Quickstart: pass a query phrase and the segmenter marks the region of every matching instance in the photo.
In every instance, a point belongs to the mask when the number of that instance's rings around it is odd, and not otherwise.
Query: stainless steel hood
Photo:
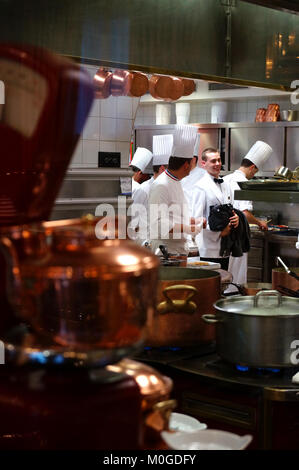
[[[111,67],[119,66],[126,68],[225,82],[290,90],[291,82],[298,79],[299,49],[299,25],[298,16],[290,7],[286,12],[255,4],[260,3],[267,4],[266,0],[253,2],[237,0],[105,0],[29,0],[20,3],[13,0],[0,0],[0,41],[28,42],[46,47],[65,55],[96,64],[101,64]],[[276,5],[285,3],[291,7],[293,0],[284,1],[276,0]]]

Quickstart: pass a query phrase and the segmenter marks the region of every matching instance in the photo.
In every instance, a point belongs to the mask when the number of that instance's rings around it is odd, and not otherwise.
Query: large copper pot
[[[116,238],[100,240],[96,237],[99,219],[90,220],[49,222],[34,226],[15,228],[15,232],[1,238],[1,248],[5,251],[10,268],[10,300],[15,310],[23,320],[30,324],[35,332],[45,336],[55,344],[77,351],[100,350],[120,350],[121,358],[142,345],[147,315],[153,312],[158,273],[158,258],[148,251],[131,241]]]
[[[168,346],[174,346],[185,347],[198,345],[200,343],[207,343],[215,340],[215,331],[214,326],[205,324],[202,320],[202,315],[215,312],[213,305],[221,296],[220,291],[221,280],[219,272],[193,268],[173,267],[160,267],[157,300],[156,308],[153,316],[148,318],[146,334],[146,344],[153,347]]]

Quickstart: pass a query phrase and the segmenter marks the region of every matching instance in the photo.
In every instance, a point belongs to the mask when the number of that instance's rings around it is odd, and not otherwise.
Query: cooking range
[[[250,433],[253,437],[250,449],[299,449],[299,384],[292,383],[292,378],[299,368],[255,368],[231,364],[221,359],[216,352],[215,343],[210,343],[197,348],[187,349],[172,348],[166,349],[146,349],[138,358],[145,362],[151,363],[173,380],[175,397],[178,403],[177,411],[193,416],[207,424],[209,428],[220,429],[237,433],[241,435]]]

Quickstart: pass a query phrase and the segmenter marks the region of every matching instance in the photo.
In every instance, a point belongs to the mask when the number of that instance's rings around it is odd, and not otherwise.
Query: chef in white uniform
[[[232,193],[229,185],[222,180],[219,176],[221,168],[221,158],[218,150],[214,148],[208,148],[203,151],[202,158],[203,167],[207,173],[194,185],[191,214],[195,218],[202,216],[208,220],[211,206],[230,203],[232,199]],[[210,231],[208,222],[205,229],[196,237],[196,241],[201,259],[219,263],[224,270],[228,270],[229,257],[220,257],[221,238],[229,234],[232,226],[237,227],[239,223],[239,217],[235,214],[231,219],[226,228],[221,232]]]
[[[166,246],[169,253],[180,254],[188,254],[188,249],[187,238],[190,234],[195,236],[201,230],[203,223],[202,217],[198,220],[191,219],[188,207],[181,184],[181,180],[190,173],[191,165],[191,161],[193,157],[193,150],[197,132],[197,128],[193,126],[176,126],[174,134],[173,147],[168,165],[168,169],[156,178],[151,187],[149,198],[149,216],[150,242],[152,250],[156,252],[160,245]]]
[[[268,230],[268,226],[266,222],[258,219],[252,214],[253,206],[251,201],[235,200],[234,197],[234,190],[241,190],[237,182],[247,181],[251,179],[263,166],[273,152],[272,148],[266,143],[262,141],[257,141],[250,149],[243,159],[240,168],[236,170],[232,173],[224,177],[224,181],[229,184],[232,190],[232,203],[235,208],[243,212],[247,219],[248,223],[254,224],[258,225],[261,230]],[[243,253],[242,257],[237,258],[230,256],[228,271],[232,273],[234,283],[243,284],[247,282],[248,253]],[[225,293],[236,291],[237,289],[233,286],[229,286]]]
[[[173,137],[172,133],[167,135],[163,135],[153,136],[153,176],[148,180],[142,183],[135,192],[134,197],[134,202],[132,210],[134,213],[136,210],[136,215],[131,224],[135,226],[136,236],[136,242],[143,244],[148,240],[148,203],[150,188],[157,177],[167,169],[173,145]]]
[[[193,153],[193,158],[191,162],[191,170],[189,175],[182,179],[181,183],[183,188],[184,194],[186,198],[190,208],[191,209],[194,185],[203,177],[206,171],[198,166],[198,156],[200,141],[200,135],[201,134],[197,133]]]
[[[133,170],[134,174],[132,178],[132,197],[134,201],[135,193],[144,179],[144,171],[150,162],[152,158],[152,152],[147,149],[142,147],[138,147],[135,152],[129,167]]]

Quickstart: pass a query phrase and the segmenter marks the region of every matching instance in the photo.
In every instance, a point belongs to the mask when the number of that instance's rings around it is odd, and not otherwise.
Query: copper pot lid
[[[100,99],[104,99],[109,97],[111,93],[110,94],[110,89],[112,77],[112,73],[102,68],[100,68],[95,75],[93,80],[95,91],[95,98]]]
[[[151,402],[154,400],[159,400],[168,396],[172,389],[173,384],[171,379],[161,374],[156,370],[149,366],[139,362],[126,358],[117,363],[107,366],[107,369],[114,372],[124,373],[134,378],[140,388],[141,394],[142,396]]]

